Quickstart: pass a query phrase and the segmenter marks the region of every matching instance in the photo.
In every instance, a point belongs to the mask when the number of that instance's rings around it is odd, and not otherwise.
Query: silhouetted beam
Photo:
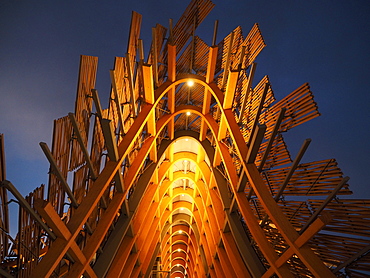
[[[195,16],[194,15],[193,22],[192,36],[191,45],[190,58],[189,73],[193,73],[193,68],[195,52],[195,35],[196,23],[197,17]],[[190,95],[190,91],[189,89],[189,93]]]
[[[120,98],[119,98],[117,86],[116,81],[115,70],[110,70],[110,75],[113,92],[114,97],[113,100],[116,106],[116,110],[118,114],[118,118],[119,126],[122,136],[124,133],[124,121],[122,112],[122,108],[120,102]],[[93,92],[93,99],[95,103],[96,108],[97,107],[96,102],[94,96],[94,94],[97,94],[97,90],[96,92]],[[98,97],[95,98],[99,99]]]
[[[129,54],[126,54],[126,60],[125,58],[127,70],[127,76],[129,85],[130,99],[130,103],[132,111],[133,117],[136,118],[137,114],[138,114],[135,97],[134,92],[134,83],[133,72],[131,67],[131,63],[130,59],[131,59]]]
[[[264,90],[262,94],[258,108],[256,114],[252,127],[251,132],[251,134],[249,138],[249,145],[252,137],[259,122],[259,118],[264,105],[267,93],[269,88],[270,88],[270,84],[268,83],[266,83],[264,87]]]
[[[90,171],[91,178],[95,181],[97,177],[95,173],[93,165],[86,147],[83,141],[83,139],[77,122],[75,117],[74,113],[68,113],[68,115],[72,124],[74,132],[75,135],[83,153],[85,159],[88,167]]]
[[[286,110],[286,108],[282,108],[275,123],[274,128],[271,135],[266,148],[263,156],[260,163],[259,167],[258,168],[261,172],[266,161],[272,146],[279,129],[282,121],[284,117]]]
[[[262,124],[260,125],[258,125],[257,128],[254,133],[249,147],[246,159],[246,163],[254,163],[255,160],[262,141],[266,130],[266,125]],[[245,188],[241,189],[244,190],[244,189]],[[239,189],[238,192],[240,189],[239,187]]]
[[[235,35],[233,31],[230,35],[229,43],[226,58],[223,74],[223,77],[221,85],[221,89],[222,91],[226,83],[227,77],[229,72],[230,62],[230,58],[232,53],[232,49],[234,41],[234,37]]]
[[[357,253],[355,254],[350,258],[346,261],[341,264],[336,268],[333,271],[333,273],[336,273],[343,268],[355,261],[360,257],[364,255],[366,253],[370,251],[370,244],[366,246]]]
[[[144,62],[144,52],[143,41],[142,39],[138,39],[139,56],[139,57],[141,64]]]
[[[114,132],[113,129],[113,124],[111,120],[107,119],[100,119],[101,125],[102,130],[104,138],[106,149],[107,147],[108,156],[111,161],[117,161],[119,157],[117,145]]]
[[[97,114],[99,118],[104,138],[105,145],[107,149],[108,155],[110,160],[114,161],[118,161],[118,150],[114,132],[113,127],[112,121],[107,119],[102,119],[102,112],[97,90],[92,89],[92,94],[96,109]],[[115,185],[117,190],[122,193],[124,189],[123,184],[122,176],[118,170],[114,179],[116,183]],[[106,203],[104,196],[101,197],[103,203]],[[119,110],[119,114],[122,114],[121,111]],[[120,124],[121,129],[123,124]],[[118,94],[117,97],[118,99]]]
[[[173,20],[171,17],[169,20],[169,34],[168,43],[172,45],[173,43]]]
[[[240,110],[239,115],[238,123],[240,124],[242,121],[243,116],[246,106],[251,88],[254,75],[257,64],[256,63],[252,63],[246,87],[246,90],[243,102]]]
[[[291,167],[279,189],[278,193],[274,196],[274,201],[278,202],[290,180],[290,179],[293,175],[301,160],[311,141],[311,139],[306,139],[293,162]],[[264,218],[260,224],[263,227],[268,218],[268,217],[267,213]]]
[[[118,150],[114,132],[113,127],[112,121],[107,119],[103,119],[102,115],[102,111],[100,103],[100,99],[99,99],[97,90],[92,89],[92,94],[96,109],[100,122],[104,138],[105,145],[107,149],[108,155],[110,160],[114,161],[118,161]],[[114,177],[116,189],[120,192],[124,192],[123,184],[123,180],[119,170]],[[117,107],[119,115],[122,117],[122,113],[119,106]],[[106,202],[103,195],[101,199],[104,205]],[[116,93],[115,100],[117,100],[119,105],[117,90]],[[120,127],[123,134],[123,126],[121,120]],[[115,73],[111,70],[111,76]],[[112,84],[116,82],[112,78]],[[116,85],[112,85],[113,88]],[[106,207],[106,205],[103,206]]]
[[[58,166],[50,150],[45,142],[40,142],[39,144],[48,160],[50,164],[52,172],[59,180],[64,190],[67,194],[71,201],[72,206],[77,209],[78,205],[78,204],[76,199],[68,184],[63,175],[60,171]]]
[[[274,197],[275,201],[278,201],[283,193],[290,180],[290,179],[294,173],[294,172],[298,166],[304,154],[308,147],[311,142],[311,139],[307,138],[309,139],[306,139],[301,147],[287,175],[286,176],[284,181],[280,187],[279,191]]]
[[[337,194],[344,185],[348,182],[349,178],[350,177],[344,177],[342,180],[325,200],[321,205],[315,212],[301,229],[298,234],[302,234],[311,224],[331,201]]]
[[[152,31],[152,61],[154,77],[154,86],[157,87],[158,85],[158,58],[157,51],[156,34],[156,30],[153,26]]]
[[[216,45],[217,34],[218,28],[218,20],[216,20],[214,25],[214,29],[212,43],[212,47]]]
[[[6,180],[2,181],[1,180],[0,186],[5,188],[10,191],[13,195],[18,201],[19,203],[31,216],[45,231],[50,237],[52,240],[56,240],[56,236],[42,220],[40,217],[23,197],[10,181]]]
[[[101,120],[103,118],[102,114],[102,110],[99,96],[98,95],[98,91],[95,89],[91,89],[92,97],[95,105],[96,113]]]

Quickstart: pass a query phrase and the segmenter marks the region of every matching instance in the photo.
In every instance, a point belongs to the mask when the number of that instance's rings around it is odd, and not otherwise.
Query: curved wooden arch
[[[196,261],[194,254],[197,254],[193,243],[195,240],[194,235],[190,235],[192,236],[188,236],[188,241],[182,240],[183,243],[188,245],[189,252],[184,253],[180,254],[183,258],[185,261],[187,257],[188,259],[189,268],[194,269],[195,269]],[[167,243],[170,239],[173,236],[169,234],[168,233],[166,238],[162,239],[162,248],[161,248],[164,255],[162,256],[163,268],[163,269],[167,269],[168,264],[170,263],[173,258],[172,253],[168,252],[170,247]],[[174,243],[175,243],[179,241],[175,241]]]
[[[211,93],[220,107],[222,107],[223,103],[223,94],[222,92],[214,82],[208,83],[207,83],[205,78],[202,76],[194,74],[179,74],[176,78],[176,80],[172,82],[168,80],[168,81],[165,82],[159,87],[154,91],[155,100],[154,104],[155,108],[159,103],[159,102],[165,95],[168,91],[175,88],[179,84],[188,82],[190,80],[195,81],[193,82],[203,86]]]
[[[190,228],[194,231],[192,235],[188,238],[190,238],[190,244],[188,244],[188,247],[192,250],[190,250],[189,254],[186,252],[190,259],[190,263],[191,261],[194,269],[198,269],[199,274],[200,273],[204,273],[204,267],[199,267],[199,263],[197,260],[197,258],[193,257],[193,254],[198,254],[198,253],[195,248],[195,246],[199,246],[197,242],[198,242],[194,233],[195,232],[196,233],[198,229]],[[188,217],[184,217],[180,215],[182,214],[176,214],[177,218],[175,222],[171,224],[166,227],[163,229],[167,230],[173,225],[181,221],[186,223],[192,227],[194,224],[190,223]],[[166,241],[162,240],[162,244],[163,252],[166,254],[163,261],[168,262],[168,258],[172,253],[173,252],[168,252],[166,251],[173,247],[171,246],[166,246],[169,244],[166,244],[167,240]],[[164,266],[166,267],[169,265],[167,264]],[[168,218],[171,215],[167,215]],[[170,237],[170,235],[167,236]]]

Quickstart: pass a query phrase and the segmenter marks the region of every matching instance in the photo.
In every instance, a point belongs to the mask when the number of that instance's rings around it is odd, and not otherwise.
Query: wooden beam
[[[72,257],[77,263],[82,264],[88,264],[89,262],[84,255],[74,240],[70,240],[72,235],[67,227],[60,218],[50,203],[40,199],[36,199],[35,202],[35,206],[38,211],[45,220],[50,226],[57,237],[53,244],[58,245],[65,245],[63,249],[69,249]],[[37,266],[31,277],[49,277],[57,266],[63,257],[65,252],[61,252],[52,256],[45,256]],[[95,273],[90,266],[87,266],[86,269],[87,274],[92,278],[97,277]]]
[[[249,142],[250,142],[253,135],[257,126],[259,123],[259,118],[262,110],[264,106],[267,93],[270,87],[270,84],[268,83],[266,83],[264,87],[264,88],[257,110],[250,133]]]
[[[261,172],[263,168],[268,156],[274,141],[280,127],[282,121],[284,117],[286,110],[286,108],[282,108],[280,111],[275,123],[274,128],[271,135],[264,153],[258,168]]]
[[[229,41],[228,48],[227,52],[226,57],[225,65],[223,69],[223,76],[221,84],[221,91],[224,88],[226,83],[227,77],[229,74],[230,60],[232,52],[232,49],[234,41],[234,37],[235,35],[233,31],[230,35]]]
[[[75,208],[79,207],[76,199],[68,184],[60,170],[50,150],[45,142],[40,142],[39,144],[48,160],[50,164],[52,170],[52,174],[56,175],[60,182],[60,183],[70,199],[73,207]]]
[[[301,234],[305,231],[318,216],[324,209],[332,200],[337,194],[344,185],[348,182],[349,178],[350,177],[344,177],[340,183],[338,185],[325,200],[321,205],[314,213],[301,229],[299,232]]]
[[[239,113],[239,117],[238,121],[239,125],[242,121],[245,110],[247,103],[252,84],[253,79],[255,71],[257,65],[256,63],[252,63],[246,87],[246,91],[244,97],[243,102],[240,109]]]
[[[261,125],[257,125],[257,129],[256,127],[255,132],[253,135],[248,151],[246,159],[246,163],[248,164],[250,163],[254,163],[260,147],[260,145],[264,137],[264,134],[266,129],[266,125],[262,124]],[[243,188],[239,188],[239,190],[244,190]]]
[[[56,236],[42,220],[40,217],[23,197],[20,193],[10,181],[6,180],[2,181],[0,181],[0,186],[5,188],[10,191],[15,198],[16,198],[19,203],[19,205],[23,207],[37,223],[41,226],[50,237],[53,241],[57,238]]]
[[[119,128],[121,132],[121,136],[125,135],[124,134],[124,122],[121,104],[120,102],[120,98],[118,92],[117,84],[116,79],[117,81],[116,75],[116,71],[114,70],[110,70],[110,76],[113,92],[114,98],[113,100],[116,106],[116,110],[118,114],[118,118]],[[95,100],[94,95],[93,93],[93,98],[95,102]]]
[[[96,180],[97,178],[91,159],[83,140],[82,135],[79,128],[78,124],[74,115],[74,113],[68,113],[68,115],[73,127],[74,133],[83,153],[85,160],[90,171],[90,175],[93,180]]]
[[[132,114],[132,115],[135,119],[138,113],[135,96],[134,91],[134,81],[133,70],[131,66],[131,58],[129,54],[127,54],[126,57],[125,62],[126,60],[127,77],[129,85],[130,98],[130,102]]]
[[[155,89],[158,85],[158,56],[157,43],[156,32],[156,28],[153,27],[152,30],[152,61],[154,77],[154,83]]]
[[[295,241],[295,245],[299,248],[303,246],[315,235],[330,222],[332,218],[327,212],[315,220],[315,222],[311,225],[309,229],[308,229]],[[279,258],[275,263],[275,267],[280,267],[294,255],[294,251],[292,248],[288,248]],[[271,268],[266,271],[262,277],[265,278],[271,277],[274,274],[274,270]]]

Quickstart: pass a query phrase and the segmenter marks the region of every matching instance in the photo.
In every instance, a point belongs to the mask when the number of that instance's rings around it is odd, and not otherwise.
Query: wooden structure
[[[140,38],[141,15],[133,11],[126,56],[115,58],[114,68],[110,73],[112,84],[108,109],[102,109],[95,85],[98,58],[89,56],[81,56],[75,111],[55,121],[51,150],[45,143],[39,143],[50,164],[49,183],[23,198],[5,177],[5,161],[1,147],[0,174],[1,274],[5,277],[294,277],[367,277],[370,263],[370,200],[347,199],[343,197],[352,193],[334,158],[302,164],[301,159],[311,140],[305,140],[298,154],[292,160],[282,134],[319,115],[309,84],[304,84],[280,101],[276,101],[267,75],[252,87],[253,76],[256,69],[255,58],[266,45],[257,24],[244,36],[239,26],[217,44],[217,21],[211,47],[195,34],[195,30],[215,5],[209,0],[193,0],[175,25],[170,21],[168,29],[160,25],[153,27],[149,58],[144,59],[143,42]],[[14,240],[9,236],[7,190],[17,198],[20,206],[18,235]]]

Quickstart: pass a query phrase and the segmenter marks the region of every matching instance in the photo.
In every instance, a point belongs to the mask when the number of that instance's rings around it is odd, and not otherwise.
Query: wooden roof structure
[[[370,200],[358,200],[346,198],[352,192],[335,159],[300,163],[311,140],[305,140],[297,156],[292,159],[282,134],[320,115],[308,83],[304,84],[281,100],[276,102],[268,75],[252,86],[257,56],[266,45],[257,24],[245,35],[239,26],[217,44],[217,21],[210,47],[194,32],[215,5],[209,0],[192,0],[176,24],[170,20],[168,28],[158,24],[153,28],[149,56],[144,58],[143,42],[140,38],[142,16],[133,11],[126,57],[115,57],[114,69],[110,71],[111,89],[108,109],[103,109],[95,86],[98,57],[81,56],[75,111],[55,121],[51,150],[46,143],[39,143],[50,164],[49,184],[41,186],[23,198],[11,182],[6,180],[3,135],[0,136],[0,244],[0,274],[5,277],[269,277],[368,277],[370,261]],[[19,224],[17,237],[13,239],[9,232],[8,190],[19,202]]]

